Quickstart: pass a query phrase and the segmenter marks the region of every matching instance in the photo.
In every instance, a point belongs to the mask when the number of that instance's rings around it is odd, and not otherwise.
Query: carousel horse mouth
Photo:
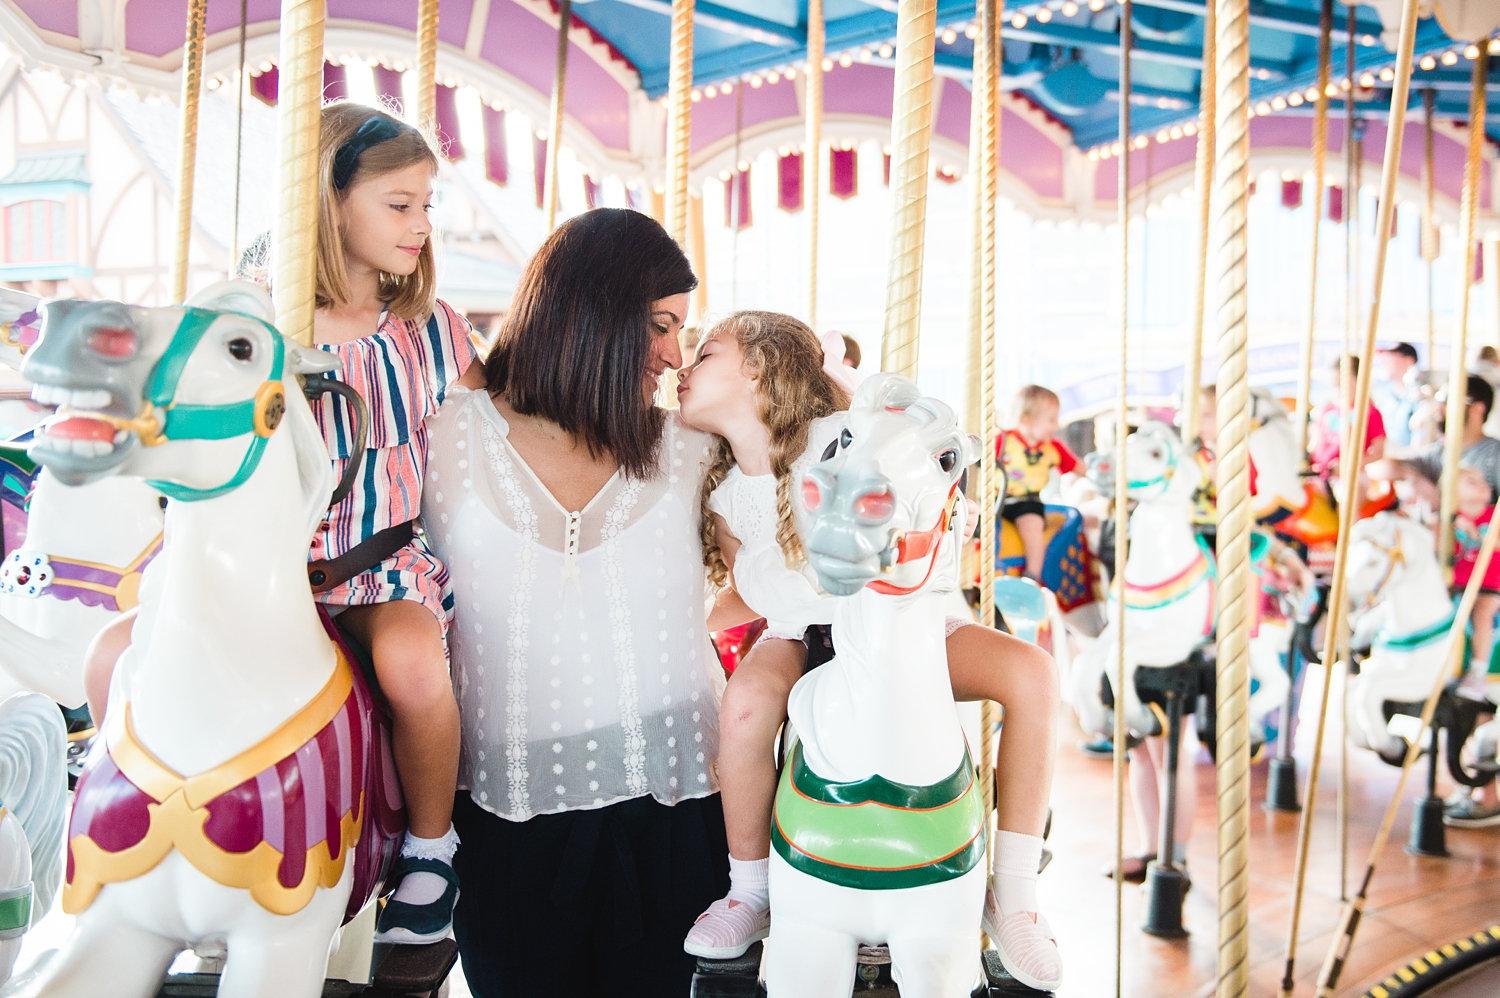
[[[834,596],[848,596],[857,593],[869,583],[881,577],[882,573],[881,553],[861,538],[840,537],[836,538],[821,538],[813,536],[806,545],[807,562],[816,575],[819,583],[825,591]]]
[[[30,450],[34,458],[47,465],[66,484],[79,485],[109,473],[123,462],[139,439],[138,433],[127,426],[132,421],[107,411],[116,407],[110,392],[102,389],[72,389],[38,383],[33,387],[32,398],[39,403],[56,406],[56,413],[37,430]]]

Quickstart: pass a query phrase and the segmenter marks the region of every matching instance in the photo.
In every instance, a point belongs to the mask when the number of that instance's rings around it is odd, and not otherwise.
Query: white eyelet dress
[[[664,805],[717,792],[712,770],[718,747],[717,711],[723,676],[706,629],[699,496],[711,438],[687,428],[673,414],[662,436],[657,477],[636,481],[618,471],[583,510],[563,510],[507,441],[509,427],[486,394],[453,387],[440,411],[429,421],[430,447],[422,510],[430,545],[450,570],[456,613],[447,637],[463,732],[459,783],[482,809],[514,821],[565,810],[590,809],[649,794]]]

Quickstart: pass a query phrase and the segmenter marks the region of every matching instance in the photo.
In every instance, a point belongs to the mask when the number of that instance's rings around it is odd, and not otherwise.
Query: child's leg
[[[450,865],[458,843],[450,822],[459,761],[460,721],[446,662],[440,623],[425,605],[405,599],[374,605],[350,607],[341,613],[341,622],[370,653],[380,687],[392,711],[392,751],[408,814],[409,830],[401,855],[407,870],[381,916],[378,936],[384,941],[431,942],[447,934],[456,897],[456,881]]]
[[[1029,512],[1016,515],[1014,521],[1022,543],[1025,562],[1025,573],[1027,577],[1040,581],[1045,554],[1045,518],[1041,515]]]
[[[1174,846],[1173,862],[1180,864],[1185,858],[1187,842],[1192,830],[1196,807],[1197,789],[1196,776],[1191,749],[1191,727],[1184,724],[1180,735],[1173,832]],[[1166,737],[1152,737],[1146,739],[1143,746],[1152,763],[1152,771],[1149,778],[1153,788],[1149,792],[1152,804],[1149,810],[1138,807],[1138,817],[1144,841],[1151,844],[1150,852],[1160,853],[1159,832],[1161,809],[1165,802],[1160,793],[1160,776],[1166,772]],[[1149,822],[1154,825],[1147,838],[1146,827]],[[1139,788],[1143,797],[1147,794],[1144,784]],[[1136,789],[1135,776],[1132,772],[1132,788]]]
[[[1477,697],[1483,697],[1487,686],[1487,677],[1493,645],[1495,616],[1500,610],[1500,594],[1482,591],[1477,597],[1471,617],[1471,655],[1460,688],[1463,692],[1471,692]]]
[[[991,877],[982,921],[1008,970],[1026,985],[1047,991],[1061,981],[1061,960],[1049,928],[1038,912],[1036,885],[1050,793],[1059,705],[1058,682],[1053,659],[1037,646],[988,627],[967,624],[951,629],[947,642],[950,677],[956,700],[994,699],[1006,709],[995,758],[996,843],[992,852]]]
[[[724,960],[742,954],[752,942],[766,936],[769,922],[768,878],[771,814],[778,775],[772,749],[778,728],[786,717],[788,695],[801,673],[807,650],[801,642],[768,636],[761,638],[738,665],[725,690],[720,709],[720,752],[717,766],[730,858],[730,892],[696,919],[683,944],[688,954]]]
[[[95,636],[86,652],[83,677],[84,689],[91,715],[96,725],[102,723],[107,705],[108,696],[114,670],[120,656],[131,643],[133,625],[139,611],[131,610],[112,621]]]

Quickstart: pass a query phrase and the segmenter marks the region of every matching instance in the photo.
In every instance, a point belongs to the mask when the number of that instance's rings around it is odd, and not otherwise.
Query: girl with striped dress
[[[358,456],[364,461],[349,494],[329,510],[313,541],[309,574],[316,598],[339,616],[342,626],[369,650],[382,692],[391,707],[394,756],[411,824],[392,878],[400,882],[379,916],[377,941],[428,943],[448,935],[459,888],[451,864],[458,842],[451,821],[459,755],[459,715],[451,687],[444,639],[453,608],[447,570],[412,529],[419,512],[428,439],[424,422],[473,359],[468,323],[434,295],[435,273],[428,213],[438,161],[420,131],[368,106],[335,102],[322,110],[314,342],[341,361],[333,375],[358,391],[369,407],[369,435],[363,456],[355,453],[353,412],[341,397],[327,395],[313,408],[338,471]]]

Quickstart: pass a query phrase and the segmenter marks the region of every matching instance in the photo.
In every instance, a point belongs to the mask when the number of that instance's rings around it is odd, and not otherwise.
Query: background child
[[[448,674],[443,634],[453,612],[447,572],[411,528],[418,514],[427,440],[424,421],[473,359],[466,321],[436,297],[429,208],[438,161],[421,132],[380,111],[350,102],[325,106],[321,116],[319,225],[314,342],[340,359],[335,376],[358,390],[369,406],[369,439],[363,468],[351,493],[327,513],[312,545],[310,573],[317,599],[339,614],[341,624],[368,649],[393,719],[393,751],[411,825],[393,876],[400,884],[380,914],[377,940],[430,943],[448,934],[458,890],[451,863],[458,841],[450,823],[459,756],[459,716]],[[352,458],[353,414],[338,396],[326,396],[313,409],[339,472]]]
[[[1016,427],[1002,431],[997,442],[996,459],[1005,476],[1006,483],[1001,515],[1014,523],[1022,541],[1025,562],[1024,575],[1039,582],[1045,553],[1044,536],[1045,512],[1040,493],[1048,484],[1053,468],[1061,474],[1070,474],[1078,465],[1077,459],[1061,441],[1056,439],[1060,404],[1057,394],[1042,386],[1032,384],[1022,388],[1015,399]]]
[[[1473,468],[1463,468],[1458,477],[1456,493],[1454,587],[1460,592],[1468,585],[1477,561],[1478,552],[1485,531],[1489,529],[1493,512],[1493,494],[1482,474]],[[1487,677],[1493,645],[1495,616],[1500,612],[1500,557],[1492,559],[1472,611],[1469,662],[1458,688],[1459,694],[1476,700],[1487,700]]]
[[[848,400],[822,369],[824,351],[816,335],[798,320],[772,312],[739,312],[718,323],[703,339],[695,362],[680,375],[679,397],[685,422],[722,437],[704,486],[705,563],[715,584],[731,583],[753,611],[769,618],[767,633],[740,663],[726,689],[720,713],[721,742],[718,766],[730,853],[731,891],[699,917],[683,946],[690,954],[721,959],[740,954],[769,930],[768,861],[776,769],[771,747],[786,713],[789,690],[801,674],[807,651],[801,640],[805,626],[831,619],[826,600],[802,572],[803,555],[792,519],[793,464],[806,452],[818,452],[836,414]],[[1050,990],[1061,980],[1061,961],[1046,921],[1037,914],[1035,883],[1040,860],[1056,733],[1057,681],[1050,658],[1037,647],[956,617],[950,621],[947,648],[956,699],[993,698],[1008,707],[996,762],[998,832],[983,921],[1010,972],[1027,985]]]

